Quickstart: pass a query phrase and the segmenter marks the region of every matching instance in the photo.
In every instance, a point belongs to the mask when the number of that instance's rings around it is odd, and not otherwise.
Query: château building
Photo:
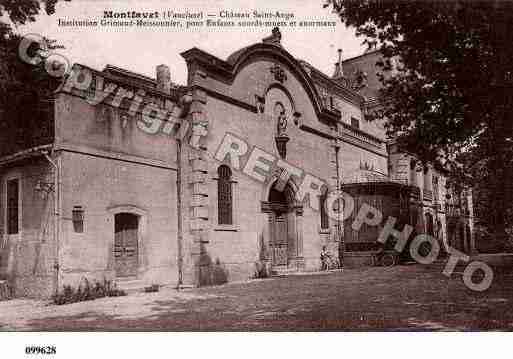
[[[272,35],[223,59],[196,48],[181,53],[188,67],[187,86],[174,85],[169,67],[160,64],[155,79],[110,65],[99,71],[77,64],[73,70],[92,74],[89,86],[61,86],[36,123],[0,132],[0,278],[11,284],[16,296],[48,296],[66,285],[78,286],[83,280],[114,280],[122,287],[127,284],[188,286],[207,285],[295,271],[317,271],[320,267],[319,253],[324,246],[346,266],[370,265],[380,227],[365,224],[358,232],[350,228],[357,210],[343,221],[328,215],[324,205],[329,192],[340,188],[353,196],[356,210],[365,202],[382,210],[386,219],[389,215],[399,217],[398,228],[409,222],[417,233],[432,233],[446,251],[450,246],[465,252],[473,252],[471,195],[449,193],[444,171],[419,162],[414,155],[403,151],[387,136],[382,122],[369,120],[368,115],[380,107],[375,63],[380,52],[369,52],[355,58],[336,61],[334,75],[326,75],[305,61],[298,60],[281,45],[281,33],[276,28]],[[308,174],[325,182],[316,195],[304,196],[303,179]],[[227,157],[218,155],[226,138],[238,138],[239,146],[230,146]],[[169,123],[156,121],[153,113],[176,110]],[[256,148],[261,154],[253,168],[246,163]],[[279,161],[297,168],[284,171]]]

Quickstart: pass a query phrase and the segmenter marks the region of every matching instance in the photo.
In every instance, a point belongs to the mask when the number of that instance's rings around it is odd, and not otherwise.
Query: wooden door
[[[115,214],[115,233],[114,252],[116,277],[125,277],[136,276],[138,265],[138,216],[127,213]]]
[[[288,239],[288,226],[287,221],[286,214],[282,213],[278,213],[274,218],[274,233],[272,246],[273,260],[273,265],[287,265]]]

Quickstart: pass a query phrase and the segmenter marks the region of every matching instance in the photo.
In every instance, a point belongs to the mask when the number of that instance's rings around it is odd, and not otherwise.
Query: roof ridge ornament
[[[266,37],[263,39],[262,40],[263,43],[269,44],[277,46],[282,47],[281,42],[282,35],[278,27],[274,27],[272,30],[272,34],[270,36]]]

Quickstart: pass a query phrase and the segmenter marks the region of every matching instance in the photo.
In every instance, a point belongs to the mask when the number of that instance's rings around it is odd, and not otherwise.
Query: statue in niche
[[[258,113],[264,113],[265,111],[265,97],[263,96],[255,95],[255,100]]]
[[[275,104],[273,116],[277,122],[277,130],[275,138],[276,144],[279,154],[284,160],[286,157],[287,150],[286,146],[289,139],[286,133],[287,125],[287,118],[285,109],[283,105],[279,102]]]
[[[281,103],[276,103],[274,110],[274,116],[277,120],[277,136],[281,136],[285,135],[287,127],[287,122],[286,113],[285,109]]]

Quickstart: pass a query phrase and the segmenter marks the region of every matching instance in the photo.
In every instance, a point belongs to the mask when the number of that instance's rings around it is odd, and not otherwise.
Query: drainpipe
[[[177,291],[183,286],[183,229],[182,206],[182,139],[178,136],[176,137],[177,145],[177,178],[176,182],[177,190],[177,252],[178,261],[177,265],[178,269],[178,274]],[[189,112],[192,101],[192,97],[189,92],[181,97],[179,101],[183,108],[180,117],[182,120],[180,127],[180,132],[182,126],[185,126],[186,118]]]
[[[345,243],[343,237],[342,231],[341,220],[340,216],[342,208],[340,201],[338,205],[337,218],[337,233],[339,237],[339,246],[340,266],[343,267],[343,263],[345,248]],[[336,174],[337,178],[336,182],[337,190],[341,191],[340,173],[339,154],[340,146],[336,138],[335,146],[336,168]]]
[[[182,146],[181,139],[177,139],[177,178],[176,182],[177,190],[177,240],[178,262],[178,278],[177,289],[179,290],[183,284],[183,240],[182,217],[182,195],[181,166]]]
[[[58,294],[59,289],[60,271],[60,244],[59,240],[60,234],[60,222],[59,218],[60,214],[60,170],[59,166],[58,159],[55,161],[49,156],[47,151],[42,151],[42,153],[47,160],[54,168],[54,232],[55,254],[54,268],[55,270],[55,294]]]

